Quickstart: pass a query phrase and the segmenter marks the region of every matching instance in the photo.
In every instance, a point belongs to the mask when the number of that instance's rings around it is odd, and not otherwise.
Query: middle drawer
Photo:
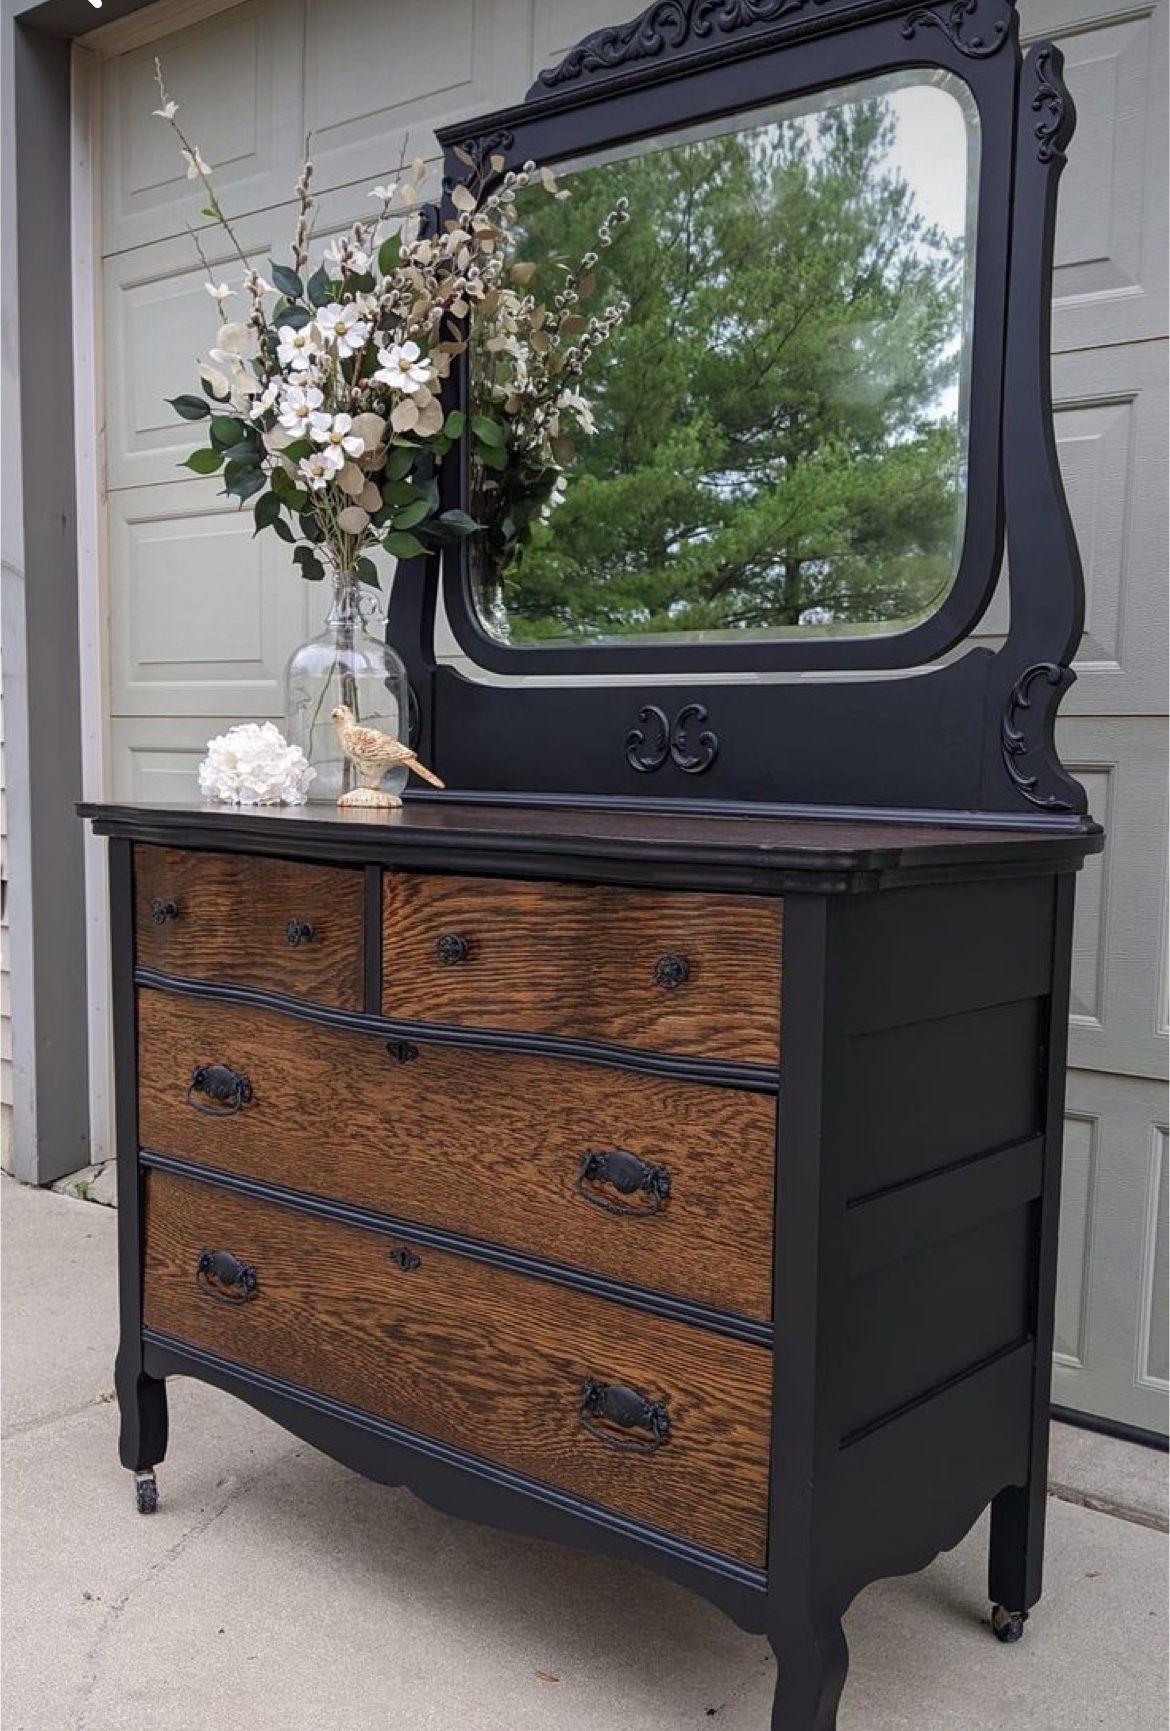
[[[592,1064],[436,1044],[411,1044],[316,1024],[268,1010],[234,1007],[144,988],[139,994],[139,1133],[142,1146],[212,1167],[458,1232],[765,1321],[770,1318],[776,1111],[774,1097]],[[208,1088],[192,1085],[195,1071],[222,1070]],[[227,1074],[248,1079],[237,1093],[222,1085]]]

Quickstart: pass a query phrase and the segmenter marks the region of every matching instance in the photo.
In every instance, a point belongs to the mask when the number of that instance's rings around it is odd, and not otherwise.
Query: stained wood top
[[[436,868],[680,887],[720,886],[754,890],[870,891],[890,884],[950,878],[1078,869],[1087,855],[1101,851],[1104,835],[1097,824],[1027,828],[978,827],[958,820],[947,824],[816,815],[750,815],[634,809],[614,803],[566,806],[477,802],[439,795],[410,799],[397,811],[339,810],[322,805],[276,808],[225,808],[194,801],[161,804],[81,804],[77,809],[99,832],[185,846],[330,859],[364,860],[407,869]]]

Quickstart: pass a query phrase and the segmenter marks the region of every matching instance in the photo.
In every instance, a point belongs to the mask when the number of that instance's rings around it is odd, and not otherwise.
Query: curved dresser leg
[[[165,1457],[168,1437],[168,1413],[165,1381],[150,1377],[139,1369],[124,1373],[120,1365],[116,1381],[120,1415],[119,1453],[122,1465],[138,1476],[153,1475],[152,1469]]]
[[[793,1624],[771,1632],[770,1641],[777,1660],[778,1672],[771,1731],[835,1731],[838,1707],[847,1676],[849,1658],[847,1644],[840,1621],[834,1617],[819,1624]]]
[[[1005,1488],[992,1502],[989,1571],[989,1594],[993,1605],[992,1628],[998,1639],[1006,1644],[1020,1640],[1030,1611],[1041,1597],[1046,1508],[1046,1483],[1038,1477],[1023,1486]]]

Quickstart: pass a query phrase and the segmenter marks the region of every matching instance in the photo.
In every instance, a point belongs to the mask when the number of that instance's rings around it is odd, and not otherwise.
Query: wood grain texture
[[[148,1326],[375,1414],[758,1566],[764,1562],[772,1359],[768,1349],[705,1334],[702,1330],[424,1247],[411,1273],[393,1266],[387,1239],[153,1171],[148,1178],[144,1320]],[[652,1456],[616,1453],[584,1432],[577,1416],[581,1385],[587,1379],[628,1384],[669,1407],[670,1437]],[[198,1290],[194,1268],[203,1248],[228,1251],[257,1270],[258,1295],[240,1306],[211,1301]]]
[[[420,1044],[414,1061],[396,1062],[382,1037],[320,1026],[274,1011],[237,1007],[146,989],[139,991],[139,1133],[143,1146],[236,1173],[432,1224],[765,1320],[771,1315],[771,1263],[776,1107],[772,1097],[570,1061]],[[584,1201],[575,1188],[584,1153],[618,1148],[670,1169],[671,1193],[659,1214],[637,1219],[615,1217]],[[254,1099],[234,1117],[203,1117],[184,1102],[193,1068],[218,1063],[248,1074]]]
[[[773,1065],[778,1060],[781,903],[771,898],[628,890],[604,886],[388,872],[384,881],[383,1008],[386,1015],[458,1025],[552,1033],[680,1054]],[[673,991],[655,981],[656,964],[666,955],[682,956],[690,972]],[[449,934],[467,941],[468,959],[451,966],[441,960],[435,946]]]
[[[173,974],[271,990],[352,1011],[363,1008],[363,876],[360,869],[139,845],[134,850],[137,964]],[[312,926],[312,940],[292,945],[286,927],[295,920]],[[159,924],[151,917],[154,900],[175,905],[178,916]]]

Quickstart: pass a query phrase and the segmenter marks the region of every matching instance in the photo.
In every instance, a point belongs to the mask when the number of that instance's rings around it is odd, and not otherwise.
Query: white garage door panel
[[[113,493],[109,506],[110,563],[112,579],[111,708],[114,715],[260,717],[283,712],[283,669],[292,646],[306,634],[309,590],[320,601],[323,591],[297,577],[284,545],[271,536],[253,537],[252,513],[217,495],[215,481],[193,481]]]
[[[385,0],[308,0],[305,48],[305,114],[316,183],[323,187],[364,180],[371,183],[387,180],[403,154],[429,158],[435,154],[434,128],[521,99],[527,86],[531,51],[531,0],[433,0],[411,5],[387,4]]]
[[[1167,1075],[1167,1048],[1160,1030],[1164,1015],[1164,977],[1160,952],[1163,886],[1165,881],[1166,777],[1166,725],[1158,718],[1129,718],[1114,721],[1082,719],[1063,722],[1057,731],[1062,759],[1089,790],[1092,810],[1108,828],[1105,852],[1087,863],[1078,880],[1069,1062],[1081,1068],[1157,1077]]]
[[[1164,709],[1167,681],[1167,605],[1164,480],[1168,454],[1166,410],[1167,348],[1160,341],[1055,357],[1053,373],[1059,458],[1086,576],[1085,634],[1074,664],[1078,678],[1063,707],[1068,714],[1148,715]]]
[[[200,212],[206,201],[200,181],[187,179],[174,134],[151,112],[159,106],[153,60],[157,51],[169,90],[179,104],[178,122],[215,170],[215,184],[227,214],[261,209],[288,198],[297,176],[305,135],[301,102],[302,0],[249,0],[245,5],[108,62],[103,97],[103,253],[141,245],[206,224]]]
[[[1155,1431],[1165,1429],[1167,1381],[1165,1272],[1167,1259],[1166,1190],[1167,1133],[1165,1091],[1152,1082],[1075,1072],[1069,1082],[1053,1398],[1061,1406],[1115,1418]]]
[[[1099,0],[1020,0],[1021,27],[1027,41],[1053,36],[1065,52],[1067,81],[1077,106],[1078,124],[1061,190],[1056,257],[1054,346],[1058,351],[1167,335],[1166,286],[1166,9],[1164,4],[1103,8]]]

